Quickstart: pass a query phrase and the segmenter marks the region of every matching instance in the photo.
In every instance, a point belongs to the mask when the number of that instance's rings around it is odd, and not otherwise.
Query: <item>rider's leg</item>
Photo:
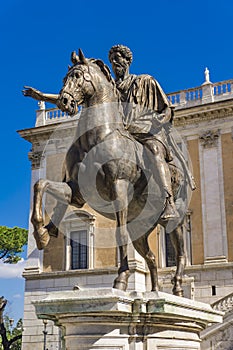
[[[146,146],[151,152],[155,161],[155,165],[156,169],[166,193],[166,200],[165,209],[161,217],[161,219],[168,220],[166,219],[175,218],[179,216],[179,215],[176,209],[172,190],[171,180],[171,176],[168,163],[166,162],[165,158],[165,154],[166,152],[164,146],[159,141],[155,140],[149,140],[146,142]]]

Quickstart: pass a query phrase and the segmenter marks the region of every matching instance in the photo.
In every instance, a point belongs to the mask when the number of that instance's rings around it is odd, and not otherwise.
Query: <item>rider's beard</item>
[[[114,66],[114,73],[117,79],[123,78],[125,74],[126,70],[126,69],[127,68],[122,65],[118,65],[120,64]]]

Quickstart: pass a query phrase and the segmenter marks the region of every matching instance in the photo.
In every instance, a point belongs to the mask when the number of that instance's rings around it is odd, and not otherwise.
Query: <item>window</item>
[[[74,231],[70,233],[70,237],[71,255],[71,269],[86,269],[88,266],[88,259],[87,234],[87,230],[81,230],[79,231]]]
[[[95,216],[83,210],[74,210],[68,214],[63,222],[66,239],[66,264],[65,269],[70,270],[83,269],[94,268],[94,230]]]

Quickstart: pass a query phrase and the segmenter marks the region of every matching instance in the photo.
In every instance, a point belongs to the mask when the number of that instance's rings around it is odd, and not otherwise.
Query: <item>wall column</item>
[[[224,192],[221,143],[219,131],[208,130],[204,132],[200,137],[200,163],[201,181],[202,203],[202,213],[204,237],[204,263],[208,263],[227,262],[227,246],[226,223],[225,213]]]
[[[45,160],[41,152],[29,152],[28,156],[32,166],[31,175],[30,203],[29,226],[28,238],[27,259],[27,263],[24,270],[24,275],[32,274],[36,274],[40,273],[43,269],[43,250],[38,250],[36,246],[36,242],[33,235],[33,226],[30,220],[31,218],[33,202],[33,196],[34,194],[33,187],[37,180],[42,177],[45,172]]]

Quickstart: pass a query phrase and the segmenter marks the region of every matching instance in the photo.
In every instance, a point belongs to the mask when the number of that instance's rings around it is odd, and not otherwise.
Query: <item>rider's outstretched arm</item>
[[[24,96],[28,96],[33,98],[39,101],[49,102],[50,103],[58,105],[57,104],[59,98],[59,94],[42,93],[42,92],[36,89],[31,87],[25,86],[23,91]]]
[[[48,102],[53,104],[57,104],[57,103],[59,96],[58,94],[54,94],[44,93],[40,96],[43,98],[39,99],[45,102]]]

